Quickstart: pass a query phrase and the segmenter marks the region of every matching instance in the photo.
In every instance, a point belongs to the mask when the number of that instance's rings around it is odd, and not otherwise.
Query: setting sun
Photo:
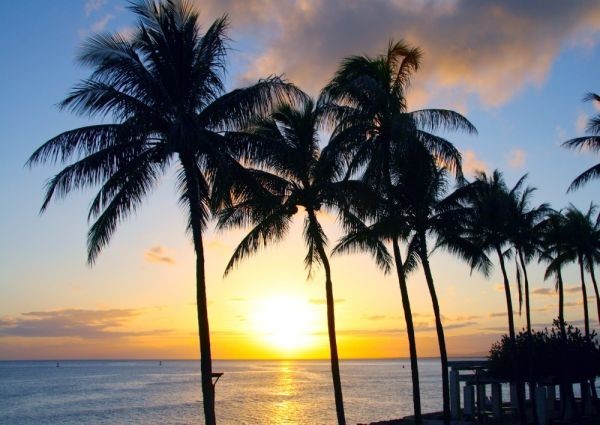
[[[257,301],[251,316],[251,322],[254,332],[262,337],[266,343],[282,351],[291,351],[309,347],[315,343],[314,331],[315,324],[318,320],[317,314],[313,307],[305,300],[289,296],[277,296]]]

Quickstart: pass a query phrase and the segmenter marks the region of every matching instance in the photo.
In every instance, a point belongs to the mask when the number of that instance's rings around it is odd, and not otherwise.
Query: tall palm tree
[[[310,272],[315,264],[322,265],[325,273],[325,285],[330,356],[338,424],[346,424],[343,402],[336,337],[333,286],[330,263],[326,252],[327,238],[317,216],[320,211],[333,209],[345,203],[353,181],[338,181],[341,170],[338,157],[333,155],[329,146],[320,151],[318,132],[321,110],[316,108],[313,101],[307,98],[298,109],[286,104],[281,104],[269,118],[258,121],[243,132],[233,135],[238,141],[240,156],[249,164],[264,171],[263,180],[274,196],[270,199],[251,197],[223,211],[218,224],[223,228],[247,225],[253,226],[235,250],[226,268],[226,274],[240,261],[263,246],[279,241],[286,235],[293,218],[301,206],[306,213],[303,235],[308,251],[304,262]]]
[[[69,164],[49,181],[42,209],[46,209],[51,199],[64,196],[73,190],[101,186],[90,207],[89,218],[94,221],[88,232],[88,262],[93,264],[101,250],[107,245],[118,224],[141,205],[144,198],[156,186],[170,164],[176,164],[178,171],[177,190],[186,209],[196,256],[196,295],[201,364],[204,413],[207,425],[216,424],[204,261],[203,234],[212,211],[228,201],[230,197],[257,188],[244,170],[229,153],[222,131],[244,124],[259,114],[267,114],[274,100],[283,98],[292,92],[291,88],[277,77],[264,80],[252,86],[225,93],[224,80],[228,20],[226,16],[217,20],[203,33],[199,30],[198,15],[186,0],[170,0],[162,2],[138,1],[129,7],[138,17],[137,28],[130,39],[117,34],[97,34],[87,40],[79,57],[80,62],[93,68],[91,75],[76,86],[60,106],[78,114],[101,118],[112,117],[112,122],[87,126],[67,131],[51,139],[34,152],[27,162],[31,165],[47,162]]]
[[[545,203],[531,209],[530,205],[531,197],[536,189],[529,186],[519,190],[511,191],[510,196],[509,239],[515,251],[515,260],[518,261],[516,265],[519,291],[519,311],[521,311],[522,299],[521,292],[520,273],[522,271],[524,279],[525,309],[527,330],[531,334],[531,315],[529,291],[529,280],[526,266],[533,258],[537,253],[540,241],[540,223],[547,213],[549,206]]]
[[[429,260],[428,237],[436,237],[438,246],[442,246],[468,260],[472,258],[471,253],[473,249],[460,234],[463,217],[463,209],[459,201],[460,197],[455,192],[447,196],[448,188],[448,174],[446,169],[437,165],[434,158],[419,145],[407,149],[407,155],[400,159],[398,166],[394,167],[398,183],[394,188],[398,198],[404,221],[409,231],[407,259],[411,259],[416,256],[417,260],[407,261],[407,265],[421,263],[432,302],[441,361],[444,419],[447,424],[450,420],[450,396],[448,369],[448,361],[442,317]],[[486,268],[486,264],[481,263],[476,266]]]
[[[505,261],[510,252],[511,218],[511,205],[516,193],[520,193],[524,180],[523,176],[513,188],[509,190],[500,171],[495,170],[490,177],[484,172],[479,172],[474,181],[464,188],[464,193],[460,195],[467,201],[464,220],[466,224],[464,236],[474,244],[479,249],[478,258],[472,259],[472,264],[484,261],[489,262],[487,254],[493,252],[497,254],[503,278],[507,309],[509,336],[514,348],[516,342],[511,291]],[[522,377],[518,376],[515,365],[513,378],[516,383],[519,415],[522,425],[527,423]]]
[[[539,261],[544,261],[549,264],[546,269],[544,278],[547,279],[554,274],[555,278],[555,287],[559,297],[559,302],[558,317],[561,334],[566,339],[565,319],[564,314],[564,284],[562,276],[562,263],[554,261],[563,254],[566,236],[565,231],[565,218],[561,211],[550,210],[545,218],[540,224],[541,243],[539,249]]]
[[[384,54],[375,57],[363,56],[353,56],[345,59],[333,78],[322,91],[320,102],[323,106],[328,122],[335,126],[330,144],[343,146],[347,163],[347,175],[361,173],[361,180],[377,191],[389,192],[392,186],[391,161],[395,151],[402,148],[403,143],[410,139],[415,139],[439,160],[444,162],[455,173],[460,174],[461,157],[459,152],[449,141],[430,132],[437,130],[463,130],[473,134],[477,130],[467,119],[454,111],[439,109],[428,109],[409,112],[407,105],[406,94],[412,74],[420,67],[421,51],[417,48],[412,48],[403,42],[392,42]],[[405,287],[403,265],[397,238],[391,237],[399,277],[405,318],[409,328],[410,314],[408,293]],[[413,396],[418,398],[418,370],[416,362],[416,345],[409,339],[413,380]],[[419,400],[415,397],[414,404],[416,421],[421,421]]]
[[[503,278],[504,287],[507,306],[509,336],[514,342],[515,336],[515,330],[513,314],[513,307],[510,286],[505,261],[510,241],[511,193],[517,192],[523,183],[522,178],[513,189],[509,190],[500,171],[496,170],[489,176],[484,172],[479,172],[474,181],[465,188],[464,197],[467,203],[467,213],[466,218],[465,237],[473,242],[480,251],[480,260],[487,260],[487,254],[492,252],[497,254]]]
[[[342,237],[333,250],[333,254],[361,251],[365,251],[373,257],[378,267],[388,274],[392,267],[392,258],[399,284],[406,327],[411,367],[414,415],[416,424],[422,424],[419,376],[418,372],[416,338],[407,283],[407,270],[413,269],[415,257],[408,258],[408,264],[405,264],[401,253],[400,242],[405,241],[408,237],[410,230],[403,214],[403,209],[395,195],[394,190],[387,192],[382,192],[379,197],[364,208],[355,205],[347,206],[342,216],[346,235]],[[391,256],[386,247],[387,242],[392,244],[393,253]]]
[[[565,234],[564,245],[564,249],[561,255],[556,258],[553,263],[554,267],[571,262],[577,262],[579,267],[583,300],[585,334],[590,336],[590,329],[587,293],[585,278],[585,269],[591,267],[593,273],[593,265],[594,261],[600,258],[600,224],[596,218],[597,207],[592,203],[586,213],[584,213],[571,204],[566,210],[564,214],[565,219],[564,224]],[[594,278],[594,288],[596,297],[599,319],[600,321],[600,298],[597,285]]]
[[[571,139],[563,143],[562,146],[570,149],[585,150],[589,150],[596,153],[600,153],[600,114],[598,114],[589,120],[586,130],[591,135]],[[576,190],[591,180],[600,178],[600,162],[585,171],[573,180],[568,189],[568,191]],[[600,102],[600,95],[593,93],[589,93],[584,97],[584,101],[591,101]]]

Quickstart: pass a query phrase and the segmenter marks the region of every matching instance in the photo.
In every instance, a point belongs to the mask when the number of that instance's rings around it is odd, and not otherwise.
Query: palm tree
[[[586,130],[591,135],[572,139],[571,139],[563,143],[562,146],[570,149],[585,150],[589,150],[596,153],[600,153],[600,114],[598,114],[589,120]],[[574,179],[568,189],[568,191],[576,190],[591,180],[594,179],[600,178],[600,162],[587,170]],[[600,95],[593,93],[589,93],[584,97],[584,101],[593,101],[600,102]]]
[[[503,279],[507,308],[509,338],[515,348],[515,331],[511,293],[505,262],[505,258],[510,254],[511,216],[511,204],[517,193],[521,191],[525,176],[521,178],[513,188],[509,190],[500,171],[495,170],[489,178],[485,172],[479,172],[474,182],[469,184],[461,195],[467,202],[464,215],[465,227],[464,237],[472,242],[479,250],[477,257],[472,260],[472,265],[481,262],[489,263],[487,253],[495,252],[498,257]],[[517,390],[518,408],[521,424],[527,424],[525,408],[524,391],[522,378],[518,375],[515,364],[514,375]],[[486,272],[487,266],[481,268]],[[516,350],[512,354],[516,356]]]
[[[422,423],[416,340],[407,282],[407,270],[414,268],[414,256],[408,259],[409,264],[405,264],[402,258],[400,246],[400,241],[405,241],[409,234],[410,230],[403,214],[403,207],[395,196],[393,188],[390,192],[381,193],[379,198],[371,201],[369,205],[364,207],[353,205],[351,207],[347,206],[342,215],[346,234],[338,243],[333,250],[333,254],[361,251],[367,251],[374,258],[377,265],[386,275],[391,269],[393,258],[400,289],[406,328],[411,366],[414,415],[416,424]],[[389,253],[386,247],[386,243],[392,243],[393,257]],[[370,224],[365,224],[366,220]]]
[[[591,269],[593,274],[593,264],[600,256],[600,224],[595,218],[597,209],[598,208],[592,203],[585,214],[572,205],[567,208],[564,214],[565,219],[564,224],[565,235],[563,252],[553,262],[554,267],[571,262],[577,262],[579,267],[582,290],[584,314],[584,322],[586,336],[590,336],[590,328],[588,307],[587,292],[585,281],[585,268]],[[596,297],[599,319],[600,321],[600,298],[594,275],[594,288]]]
[[[500,171],[496,170],[489,176],[484,172],[479,172],[474,182],[470,183],[465,189],[464,196],[468,204],[466,209],[467,213],[466,218],[465,237],[473,242],[480,251],[480,261],[485,261],[488,253],[493,252],[497,254],[503,278],[507,307],[509,336],[514,342],[515,334],[512,301],[510,286],[504,258],[509,254],[504,250],[509,246],[511,209],[511,193],[517,192],[523,183],[522,178],[510,192]]]
[[[243,169],[228,152],[222,130],[243,125],[258,114],[267,114],[274,100],[283,98],[292,92],[290,87],[278,78],[269,78],[249,87],[225,93],[224,80],[228,20],[226,16],[217,20],[203,33],[199,30],[198,15],[186,0],[168,0],[163,2],[139,1],[129,7],[138,17],[137,28],[130,39],[117,34],[98,34],[87,40],[79,57],[81,63],[92,67],[91,75],[76,86],[60,106],[78,114],[102,118],[112,116],[112,122],[87,126],[67,131],[49,140],[33,153],[27,163],[31,165],[47,162],[69,164],[49,181],[42,212],[54,197],[63,197],[73,190],[101,186],[90,207],[89,218],[94,220],[88,232],[88,263],[93,264],[101,250],[107,245],[118,224],[141,205],[144,198],[157,184],[169,165],[176,163],[178,170],[177,187],[182,205],[186,208],[196,256],[196,295],[201,364],[204,413],[207,425],[216,424],[204,262],[203,234],[211,213],[230,197],[256,187]]]
[[[544,261],[550,264],[546,269],[544,278],[547,279],[554,274],[555,278],[555,287],[559,295],[559,305],[558,314],[559,324],[563,337],[566,338],[566,334],[564,312],[564,285],[562,275],[562,263],[554,261],[563,254],[566,236],[565,231],[565,218],[561,211],[550,210],[545,218],[540,224],[541,243],[539,249],[539,261]]]
[[[428,235],[437,238],[437,246],[442,246],[470,261],[472,248],[466,240],[461,237],[460,230],[462,226],[463,210],[456,192],[445,197],[448,190],[447,170],[436,165],[434,158],[420,146],[406,149],[410,152],[400,162],[394,169],[397,174],[398,185],[394,189],[397,194],[404,221],[410,232],[408,242],[407,265],[421,263],[432,302],[441,361],[444,419],[447,424],[450,420],[450,410],[448,364],[448,359],[441,313],[429,260]],[[415,255],[417,260],[410,261]],[[477,266],[485,267],[484,263]]]
[[[419,69],[421,52],[418,48],[411,48],[405,43],[391,41],[386,52],[376,57],[354,56],[345,59],[333,78],[323,90],[320,101],[324,108],[327,121],[335,126],[330,144],[343,147],[347,164],[347,177],[360,172],[361,180],[376,191],[389,192],[392,186],[391,161],[395,151],[401,149],[404,142],[410,139],[416,140],[454,172],[460,174],[461,157],[459,151],[447,140],[428,132],[440,129],[449,130],[463,130],[474,134],[476,128],[463,116],[453,111],[440,109],[430,109],[408,112],[406,94],[412,74]],[[409,329],[410,313],[408,293],[405,287],[403,265],[397,237],[391,237],[399,277],[405,318]],[[421,422],[415,342],[411,340],[409,331],[415,415],[417,422]],[[390,201],[392,196],[386,196]]]
[[[334,299],[330,263],[326,252],[327,238],[317,216],[323,209],[330,210],[344,204],[348,190],[354,183],[347,181],[336,182],[341,170],[339,161],[328,146],[320,152],[318,130],[321,113],[312,100],[306,98],[303,105],[296,109],[288,104],[281,104],[268,119],[259,120],[243,132],[231,136],[237,138],[241,157],[250,164],[264,170],[263,180],[274,196],[270,199],[251,197],[223,211],[218,226],[225,228],[251,224],[253,227],[236,248],[226,268],[226,274],[240,261],[263,246],[279,241],[286,235],[293,217],[301,206],[306,212],[303,235],[308,251],[304,262],[310,273],[314,265],[322,265],[325,272],[325,285],[331,366],[338,424],[346,424],[345,420],[335,328]]]
[[[511,191],[510,214],[509,220],[510,232],[509,239],[515,251],[515,256],[517,275],[517,279],[519,290],[519,311],[521,311],[522,301],[521,280],[520,271],[522,271],[524,279],[525,307],[527,330],[531,334],[531,316],[529,290],[529,280],[526,266],[537,253],[540,242],[540,237],[539,224],[545,216],[549,207],[546,203],[534,208],[530,208],[529,204],[532,196],[536,189],[528,186],[521,190]]]

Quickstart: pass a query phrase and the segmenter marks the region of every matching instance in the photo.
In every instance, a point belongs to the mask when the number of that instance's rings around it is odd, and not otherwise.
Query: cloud
[[[370,316],[367,316],[366,319],[372,321],[376,321],[385,319],[388,317],[385,315],[374,315]]]
[[[463,172],[466,174],[472,175],[480,171],[488,171],[489,169],[488,165],[481,159],[477,155],[473,150],[467,150],[462,153],[462,162]]]
[[[85,339],[116,338],[145,336],[150,335],[154,336],[170,332],[165,330],[137,331],[122,330],[131,320],[145,311],[140,309],[119,309],[97,310],[73,309],[63,309],[61,310],[26,312],[15,318],[3,318],[0,322],[0,336],[39,337],[73,337]]]
[[[567,134],[565,130],[559,125],[558,124],[555,128],[556,139],[561,143],[565,141],[567,138]]]
[[[422,66],[414,83],[414,92],[427,93],[427,100],[448,105],[459,104],[468,96],[475,96],[485,105],[498,106],[507,102],[527,87],[543,84],[554,61],[564,48],[597,44],[600,21],[600,4],[593,0],[576,0],[564,2],[505,0],[457,0],[445,2],[414,0],[399,1],[395,0],[316,0],[312,1],[278,0],[250,0],[243,2],[228,0],[196,0],[204,16],[215,17],[227,11],[231,16],[233,31],[232,38],[242,40],[255,39],[258,46],[248,57],[243,79],[251,80],[271,74],[286,74],[291,80],[315,94],[331,77],[343,57],[355,54],[375,55],[385,49],[390,38],[404,39],[412,45],[420,46],[424,52]]]
[[[110,14],[106,14],[104,17],[92,24],[91,29],[91,31],[96,33],[104,31],[104,30],[109,22],[114,18],[114,15]]]
[[[518,149],[514,149],[507,155],[507,159],[508,165],[512,168],[523,168],[523,167],[525,163],[526,154],[524,150]]]
[[[581,134],[585,132],[586,130],[587,125],[588,121],[588,117],[586,113],[584,112],[580,112],[577,117],[576,120],[575,125],[575,129],[577,134]]]
[[[248,301],[248,299],[243,297],[234,297],[229,299],[231,300],[229,301],[238,302],[244,302]]]
[[[493,288],[494,290],[495,291],[500,292],[504,292],[505,290],[504,285],[502,284],[495,284]]]
[[[86,17],[98,10],[105,4],[106,4],[106,0],[88,0],[84,5],[85,15]]]
[[[490,313],[489,316],[490,318],[499,317],[505,317],[507,316],[507,312],[492,312],[494,313]]]
[[[161,246],[154,246],[147,250],[144,254],[144,258],[146,262],[153,263],[161,263],[171,265],[175,264],[174,258],[166,254],[165,248]]]
[[[534,295],[544,295],[542,296],[555,295],[556,293],[556,291],[552,288],[536,288],[531,291],[531,293]]]
[[[566,293],[580,293],[581,291],[581,287],[579,286],[571,286],[567,287],[563,287],[563,292]]]
[[[312,298],[308,300],[310,304],[319,305],[325,305],[326,303],[326,299],[322,298]],[[345,302],[345,299],[336,299],[333,301],[337,304]]]

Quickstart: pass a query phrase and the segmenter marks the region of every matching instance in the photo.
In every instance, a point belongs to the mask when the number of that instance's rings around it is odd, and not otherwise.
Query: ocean
[[[201,399],[199,361],[167,361],[160,366],[158,361],[61,361],[59,368],[54,361],[0,361],[0,424],[36,425],[55,424],[203,424]],[[225,372],[216,386],[216,405],[217,417],[220,424],[334,424],[336,420],[329,361],[254,361],[214,361],[214,372]],[[354,424],[402,417],[412,413],[412,397],[409,360],[350,360],[341,362],[342,381],[347,423]],[[439,359],[425,359],[419,361],[423,412],[441,411],[441,384]]]

